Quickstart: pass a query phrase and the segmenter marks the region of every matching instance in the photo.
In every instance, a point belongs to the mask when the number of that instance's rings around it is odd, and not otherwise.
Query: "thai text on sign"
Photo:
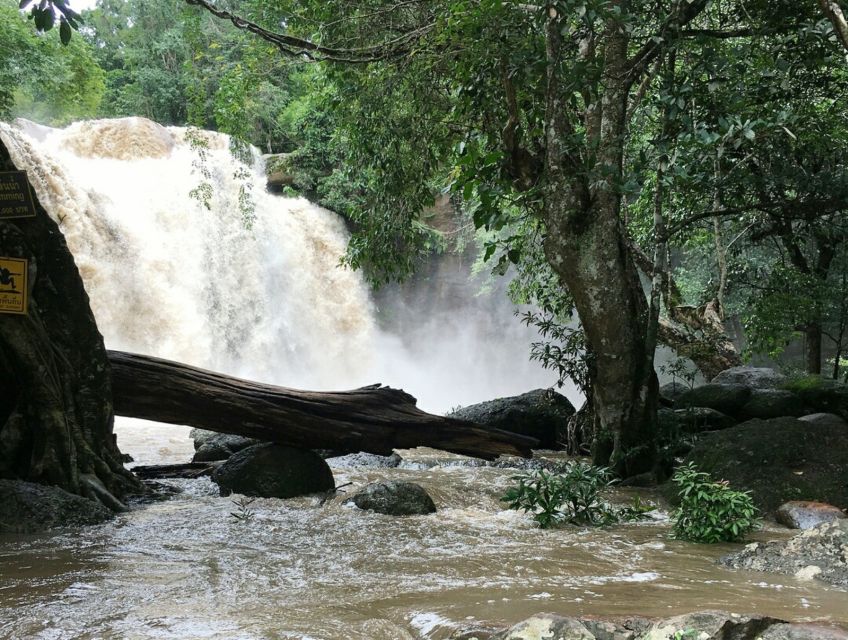
[[[26,172],[21,171],[0,172],[0,219],[31,217],[35,216],[36,212]]]
[[[0,313],[21,314],[26,314],[28,305],[27,268],[27,260],[18,258],[0,257]]]

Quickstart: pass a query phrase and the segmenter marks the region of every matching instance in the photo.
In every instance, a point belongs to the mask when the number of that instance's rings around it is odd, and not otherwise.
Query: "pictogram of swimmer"
[[[0,267],[0,285],[10,285],[12,290],[16,290],[15,280],[14,276],[19,276],[23,274],[17,273],[13,273],[8,269],[4,267]]]

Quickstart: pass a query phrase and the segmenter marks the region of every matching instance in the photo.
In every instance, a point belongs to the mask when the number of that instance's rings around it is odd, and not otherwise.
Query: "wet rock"
[[[335,485],[332,473],[325,461],[312,451],[275,444],[266,443],[251,446],[235,453],[215,470],[210,478],[218,485],[222,496],[238,493],[249,496],[280,498],[288,498],[333,490]]]
[[[678,433],[697,433],[703,431],[719,430],[729,428],[737,424],[737,420],[717,410],[706,407],[692,407],[690,408],[673,410],[673,419],[678,429]]]
[[[410,515],[425,515],[437,511],[432,499],[423,487],[415,483],[396,481],[389,481],[370,484],[353,496],[344,502],[351,503],[361,509],[368,510],[387,515],[399,516]]]
[[[830,423],[813,425],[795,418],[786,417],[767,420],[752,420],[728,429],[702,434],[684,461],[693,462],[716,478],[728,480],[733,488],[751,491],[755,502],[764,512],[773,512],[778,506],[790,500],[805,500],[826,502],[841,508],[848,507],[848,487],[845,480],[845,462],[848,458],[848,434],[843,426]]]
[[[711,382],[723,384],[734,384],[743,385],[755,389],[776,389],[782,387],[787,381],[787,377],[775,369],[743,366],[738,366],[727,369],[721,372],[714,377]]]
[[[513,626],[509,629],[493,636],[493,640],[546,640],[552,638],[564,640],[596,640],[595,636],[576,618],[570,618],[549,614],[539,614]]]
[[[573,405],[562,395],[550,389],[539,389],[517,396],[501,398],[461,408],[452,413],[451,417],[472,421],[483,425],[537,438],[540,442],[540,448],[557,449],[561,433],[565,431],[567,419],[575,413]]]
[[[113,512],[97,502],[69,493],[58,487],[13,480],[0,480],[0,533],[33,533],[42,532],[57,527],[93,525],[107,521],[114,516]]]
[[[721,563],[732,568],[794,575],[802,579],[814,578],[835,586],[848,588],[848,518],[822,524],[803,532],[788,540],[749,544],[740,551],[722,558]]]
[[[818,412],[835,414],[848,420],[848,385],[829,379],[818,377],[810,377],[787,383],[786,387],[798,395],[812,414]]]
[[[661,397],[669,401],[673,404],[681,395],[690,390],[691,386],[678,381],[672,381],[661,386],[659,392]]]
[[[718,611],[703,611],[673,617],[656,623],[640,640],[676,640],[683,634],[690,632],[685,637],[701,640],[724,640],[732,638],[736,640],[757,640],[762,632],[780,621],[769,617],[750,617]]]
[[[396,468],[401,464],[402,460],[401,456],[394,452],[389,456],[385,456],[363,452],[334,457],[326,458],[327,463],[333,467],[342,468]]]
[[[741,415],[746,418],[760,418],[765,419],[786,416],[799,416],[804,414],[805,410],[804,404],[800,397],[791,391],[779,389],[754,389],[750,398],[741,410]]]
[[[189,436],[193,438],[196,452],[191,461],[196,462],[202,462],[224,460],[228,458],[234,453],[262,442],[255,439],[237,435],[220,433],[198,429],[192,429]]]
[[[815,425],[822,425],[842,427],[848,429],[848,422],[838,415],[830,413],[817,413],[801,416],[799,420]]]
[[[823,523],[845,518],[845,514],[837,507],[825,503],[808,501],[790,501],[780,506],[776,511],[775,518],[778,522],[790,528],[806,530]]]
[[[692,407],[706,407],[728,415],[735,415],[742,409],[749,400],[752,394],[751,388],[743,385],[737,384],[709,383],[687,391],[680,396],[675,403],[675,408],[684,409]]]
[[[767,630],[757,637],[757,640],[848,640],[848,632],[839,629],[808,624],[799,624],[779,623],[771,626]]]

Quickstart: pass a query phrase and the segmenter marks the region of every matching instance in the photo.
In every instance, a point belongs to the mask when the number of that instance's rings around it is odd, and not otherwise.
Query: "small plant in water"
[[[758,527],[757,509],[754,505],[750,493],[733,490],[726,481],[714,481],[708,473],[699,470],[692,462],[677,469],[672,479],[679,489],[680,506],[673,512],[674,527],[673,532],[674,538],[704,543],[733,542],[741,540],[751,531]]]
[[[539,470],[512,478],[519,482],[516,486],[509,488],[501,500],[509,503],[509,507],[531,513],[541,528],[548,528],[561,524],[601,526],[643,518],[653,508],[642,503],[637,499],[631,507],[616,508],[601,498],[601,491],[615,484],[608,469],[593,466],[583,462],[569,462],[562,473],[555,473]]]
[[[249,508],[255,502],[255,498],[250,498],[243,496],[239,498],[231,501],[236,506],[236,511],[230,513],[231,517],[237,522],[246,524],[251,522],[255,516],[255,512]]]

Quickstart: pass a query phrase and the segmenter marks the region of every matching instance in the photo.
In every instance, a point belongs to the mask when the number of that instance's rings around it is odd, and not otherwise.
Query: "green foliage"
[[[601,492],[614,484],[609,470],[578,461],[567,463],[564,471],[557,473],[540,470],[514,477],[518,484],[508,489],[501,501],[508,502],[510,508],[530,513],[542,529],[564,524],[584,526],[605,526],[624,521],[639,519],[654,508],[645,505],[637,499],[630,507],[616,508],[603,500]]]
[[[104,73],[95,61],[93,48],[79,38],[64,47],[57,39],[38,35],[17,8],[18,3],[11,0],[0,0],[0,20],[4,27],[0,30],[0,118],[26,117],[46,124],[61,125],[73,120],[95,116],[105,90]]]
[[[709,474],[698,470],[694,463],[690,463],[677,469],[671,479],[679,488],[680,505],[673,513],[674,524],[673,535],[679,539],[702,543],[734,542],[742,540],[747,534],[758,527],[757,510],[752,501],[750,492],[742,492],[731,489],[726,481],[714,481]]]

